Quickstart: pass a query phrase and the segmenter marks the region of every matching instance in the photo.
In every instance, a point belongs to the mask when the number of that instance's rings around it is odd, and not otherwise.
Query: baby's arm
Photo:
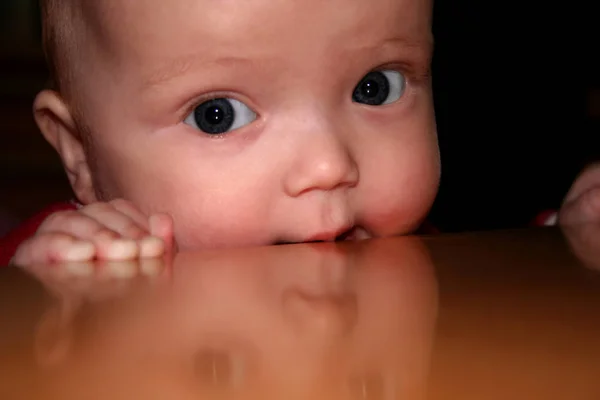
[[[131,203],[123,200],[114,200],[107,203],[94,203],[75,210],[60,211],[52,214],[44,220],[33,237],[26,240],[18,247],[12,261],[13,264],[24,266],[59,262],[86,261],[95,259],[110,260],[126,260],[130,259],[159,257],[171,250],[173,243],[173,224],[171,218],[163,214],[147,216],[142,213]]]

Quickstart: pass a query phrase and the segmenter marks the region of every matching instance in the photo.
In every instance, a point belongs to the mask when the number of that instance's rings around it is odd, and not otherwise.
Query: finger
[[[95,256],[100,259],[123,260],[134,258],[139,255],[139,251],[138,244],[133,240],[121,237],[121,235],[103,224],[94,218],[82,211],[70,211],[53,214],[44,222],[36,234],[68,234],[77,239],[93,243],[96,248]],[[116,215],[119,212],[115,210],[112,214]]]
[[[65,211],[53,214],[46,219],[40,226],[36,234],[47,233],[67,233],[82,240],[88,240],[94,238],[102,237],[105,239],[115,239],[120,237],[120,234],[110,229],[95,219],[78,211]]]
[[[138,242],[139,248],[139,258],[155,258],[160,257],[166,253],[166,246],[164,241],[160,238],[154,236],[150,236],[142,239]]]
[[[150,227],[149,218],[130,202],[122,199],[118,199],[110,202],[113,207],[127,217],[131,218],[138,226],[143,228],[146,236],[138,239],[139,253],[139,257],[144,258],[154,258],[162,256],[165,252],[165,244],[161,238],[150,236]]]
[[[143,213],[132,203],[128,201],[121,199],[117,199],[110,202],[111,205],[118,211],[127,216],[137,223],[141,227],[147,231],[149,231],[149,227],[148,216]]]
[[[123,261],[135,259],[140,255],[140,249],[138,244],[135,240],[127,239],[112,239],[108,240],[100,239],[94,241],[97,249],[96,254],[97,260]]]
[[[600,221],[600,186],[589,190],[580,195],[578,198],[564,205],[559,214],[559,220],[560,224],[567,225]]]
[[[78,211],[102,224],[109,229],[115,231],[121,236],[125,238],[136,240],[149,236],[149,233],[147,229],[135,222],[135,220],[119,211],[112,205],[108,203],[97,203],[82,208]]]
[[[33,237],[24,242],[18,249],[15,255],[14,260],[15,265],[26,267],[43,264],[48,264],[60,262],[75,262],[92,260],[96,254],[96,248],[93,243],[75,238],[71,235],[64,233],[44,233]]]
[[[174,253],[176,245],[174,239],[174,226],[172,218],[168,215],[163,213],[158,213],[151,216],[149,220],[150,228],[150,233],[154,236],[159,238],[163,240],[164,246],[164,254]]]
[[[591,165],[587,167],[578,175],[564,200],[563,205],[574,201],[584,193],[596,186],[600,185],[600,162]]]

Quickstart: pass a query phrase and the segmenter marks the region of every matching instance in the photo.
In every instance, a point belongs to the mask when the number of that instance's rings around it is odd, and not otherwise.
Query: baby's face
[[[145,212],[167,212],[174,218],[176,240],[181,248],[253,245],[333,239],[346,232],[351,239],[408,233],[418,226],[434,200],[439,180],[439,160],[428,71],[431,50],[430,5],[422,0],[330,0],[274,1],[143,0],[132,2],[100,2],[85,11],[86,27],[82,37],[86,37],[79,70],[86,75],[76,76],[76,99],[92,136],[88,152],[98,198],[106,200],[120,196],[134,202]]]

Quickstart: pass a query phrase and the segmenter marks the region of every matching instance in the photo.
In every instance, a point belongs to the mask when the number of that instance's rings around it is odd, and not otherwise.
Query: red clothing
[[[0,267],[8,265],[10,262],[20,244],[34,235],[37,230],[44,220],[51,214],[59,211],[74,210],[78,207],[73,203],[57,203],[45,209],[23,223],[4,237],[0,239]]]
[[[20,244],[34,235],[37,230],[44,220],[51,214],[60,211],[73,210],[77,210],[77,205],[72,202],[55,204],[45,209],[38,214],[26,221],[6,236],[0,239],[0,267],[8,265]],[[556,213],[552,211],[548,211],[538,215],[538,217],[534,220],[532,225],[536,226],[553,225]],[[426,221],[417,232],[419,234],[430,234],[441,233],[432,225]]]

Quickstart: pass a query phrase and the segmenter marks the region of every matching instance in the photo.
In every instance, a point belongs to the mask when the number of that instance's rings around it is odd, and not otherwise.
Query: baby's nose
[[[341,135],[330,131],[312,132],[309,137],[299,145],[293,157],[292,163],[288,172],[285,176],[284,187],[288,195],[295,197],[314,190],[331,190],[339,188],[356,186],[359,180],[359,169],[354,157]]]

